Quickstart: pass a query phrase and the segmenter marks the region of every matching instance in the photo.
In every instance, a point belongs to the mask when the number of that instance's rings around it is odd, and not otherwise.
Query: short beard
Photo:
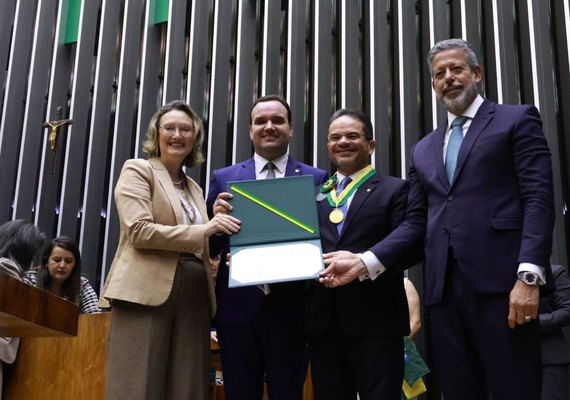
[[[451,113],[458,116],[462,114],[471,104],[478,95],[478,90],[476,85],[472,84],[467,87],[467,89],[458,96],[454,98],[450,98],[443,95],[440,99],[441,101]]]

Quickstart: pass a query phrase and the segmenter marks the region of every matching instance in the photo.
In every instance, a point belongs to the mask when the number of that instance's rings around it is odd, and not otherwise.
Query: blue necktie
[[[338,198],[344,189],[353,181],[350,177],[345,177],[340,183],[336,190],[336,194]],[[339,236],[342,229],[342,228],[346,219],[346,216],[348,208],[348,198],[347,201],[341,206],[339,208],[343,213],[344,217],[342,221],[337,225],[337,229]]]
[[[457,158],[460,147],[463,140],[463,132],[462,128],[463,124],[467,121],[468,117],[460,116],[453,121],[451,125],[451,133],[448,141],[447,152],[446,150],[445,168],[449,183],[452,182],[457,162]]]

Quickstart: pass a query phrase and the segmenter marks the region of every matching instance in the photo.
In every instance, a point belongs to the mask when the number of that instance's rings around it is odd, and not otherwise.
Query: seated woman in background
[[[81,258],[79,249],[75,241],[67,237],[61,236],[50,241],[43,254],[41,266],[27,274],[27,281],[31,284],[47,291],[57,296],[79,305],[81,314],[89,314],[102,312],[97,306],[98,297],[86,278],[81,276]]]
[[[0,226],[0,270],[13,277],[22,280],[24,274],[31,266],[37,251],[43,245],[45,238],[44,234],[33,224],[20,219],[6,222]]]
[[[8,221],[0,226],[0,271],[21,281],[26,271],[31,267],[35,255],[44,242],[45,236],[34,224],[21,220]],[[0,400],[2,396],[3,374],[3,363],[12,364],[15,360],[19,344],[19,338],[5,337],[0,337]]]

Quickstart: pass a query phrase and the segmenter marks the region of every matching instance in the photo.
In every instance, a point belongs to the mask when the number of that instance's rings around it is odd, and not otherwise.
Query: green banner
[[[169,6],[170,0],[156,0],[155,7],[154,24],[158,24],[163,23],[168,21],[169,11]]]
[[[64,44],[76,43],[78,39],[78,34],[80,19],[80,15],[82,0],[68,0],[68,4],[66,24],[65,37]]]

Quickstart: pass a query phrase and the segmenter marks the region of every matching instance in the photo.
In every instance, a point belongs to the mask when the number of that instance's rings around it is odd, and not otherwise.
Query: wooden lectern
[[[17,357],[14,363],[8,367],[8,372],[5,377],[4,400],[104,400],[105,380],[105,362],[108,330],[110,322],[110,312],[100,314],[80,315],[77,337],[30,337],[21,339]]]
[[[105,391],[107,340],[111,317],[110,311],[100,314],[80,315],[77,337],[53,337],[37,338],[31,337],[22,339],[16,360],[8,369],[4,382],[5,388],[3,400],[103,400]],[[217,343],[211,342],[211,368],[221,370],[221,365]],[[209,400],[225,400],[225,394],[223,386],[216,387],[212,381],[209,396]],[[310,374],[308,374],[304,390],[303,400],[313,400],[312,384]],[[268,399],[266,393],[264,399]]]
[[[6,274],[0,272],[0,336],[8,337],[73,336],[77,335],[79,309],[77,305],[37,288],[22,282]]]

